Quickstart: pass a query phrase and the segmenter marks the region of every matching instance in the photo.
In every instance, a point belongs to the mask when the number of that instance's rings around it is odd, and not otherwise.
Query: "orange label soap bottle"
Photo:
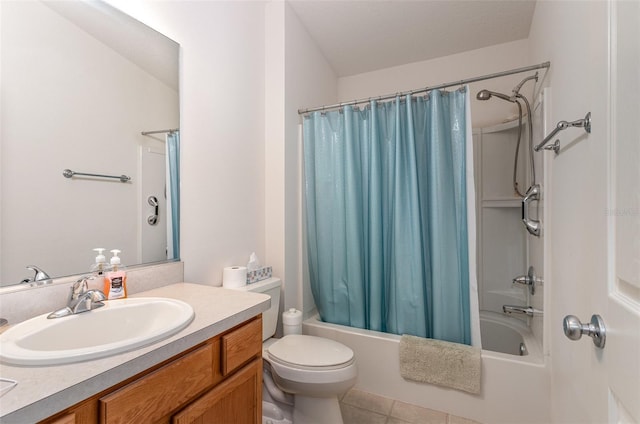
[[[104,287],[104,293],[108,300],[127,298],[126,279],[127,279],[126,272],[120,262],[120,257],[118,257],[120,250],[115,249],[110,251],[114,256],[110,259],[111,269],[105,274]]]

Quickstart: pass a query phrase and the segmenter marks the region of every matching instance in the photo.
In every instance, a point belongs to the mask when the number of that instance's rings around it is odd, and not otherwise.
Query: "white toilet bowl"
[[[290,335],[278,340],[266,349],[266,354],[262,357],[270,363],[275,382],[282,390],[288,393],[320,397],[334,396],[347,390],[355,383],[357,372],[353,351],[347,347],[335,341],[319,337],[304,335]]]
[[[280,339],[270,338],[275,334],[278,317],[281,282],[276,277],[262,281],[238,288],[238,289],[267,294],[271,297],[271,307],[263,313],[263,354],[265,373],[263,379],[264,394],[263,411],[263,424],[343,424],[337,395],[345,392],[355,384],[357,372],[353,350],[335,341],[319,337],[303,335],[288,335]]]
[[[338,424],[343,422],[337,396],[352,387],[356,380],[357,372],[353,350],[333,340],[307,335],[289,335],[277,340],[271,339],[265,345],[262,356],[269,364],[274,382],[283,392],[294,394],[293,424],[313,423],[318,424]]]

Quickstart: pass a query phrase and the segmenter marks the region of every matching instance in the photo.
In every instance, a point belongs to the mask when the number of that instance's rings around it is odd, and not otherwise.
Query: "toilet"
[[[263,313],[263,424],[343,424],[337,395],[345,392],[354,385],[357,374],[354,353],[347,346],[332,340],[315,336],[292,334],[279,339],[271,338],[275,334],[278,318],[281,281],[275,277],[238,288],[242,290],[267,294],[271,297],[271,308]]]

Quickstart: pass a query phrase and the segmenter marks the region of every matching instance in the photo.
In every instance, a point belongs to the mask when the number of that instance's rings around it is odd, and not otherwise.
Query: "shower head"
[[[530,80],[538,81],[538,74],[536,71],[536,74],[525,78],[512,90],[512,95],[508,96],[504,94],[491,91],[484,89],[477,93],[476,100],[489,100],[493,96],[498,97],[502,99],[510,102],[515,103],[518,97],[522,98],[523,96],[519,94],[520,90],[525,83]]]
[[[491,92],[485,89],[479,91],[476,96],[477,100],[482,100],[480,101],[489,100],[491,97]]]
[[[510,102],[515,103],[516,101],[517,100],[511,98],[508,96],[504,94],[491,91],[484,89],[477,93],[477,97],[476,95],[477,100],[482,100],[480,101],[488,100],[492,97],[494,96]]]

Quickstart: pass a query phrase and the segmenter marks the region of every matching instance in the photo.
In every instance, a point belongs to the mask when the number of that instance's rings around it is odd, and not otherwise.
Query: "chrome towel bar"
[[[562,130],[572,127],[580,127],[584,128],[587,133],[591,133],[591,112],[588,112],[584,119],[579,119],[571,122],[565,121],[559,121],[555,129],[548,135],[544,139],[541,143],[534,147],[534,150],[537,152],[543,148],[546,150],[554,150],[557,155],[560,148],[559,142],[557,141],[551,146],[544,147],[556,134]]]
[[[118,179],[121,183],[126,183],[131,181],[131,177],[124,175],[117,176],[100,174],[84,173],[76,172],[66,168],[63,172],[63,176],[66,178],[71,178],[75,176],[83,176],[96,177],[105,178]]]

